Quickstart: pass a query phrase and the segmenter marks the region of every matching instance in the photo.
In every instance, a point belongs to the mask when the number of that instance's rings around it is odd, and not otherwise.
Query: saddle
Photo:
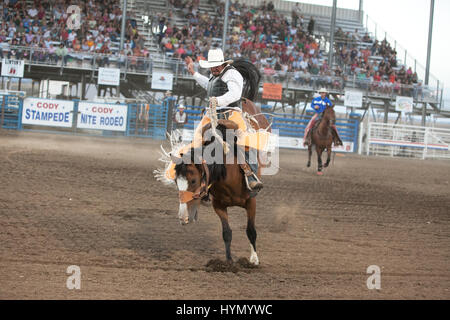
[[[320,118],[317,118],[313,126],[310,131],[311,133],[312,134],[314,130],[316,130],[320,124],[322,120],[322,117],[318,117]]]

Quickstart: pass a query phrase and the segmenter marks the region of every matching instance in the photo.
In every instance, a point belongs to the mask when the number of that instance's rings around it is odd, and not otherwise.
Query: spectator
[[[62,65],[66,65],[67,64],[68,56],[68,50],[62,42],[56,50],[55,53],[57,57],[58,60],[62,60]]]
[[[291,14],[293,22],[293,26],[296,27],[297,27],[298,21],[301,15],[301,10],[298,2],[295,3],[297,4],[295,4]]]
[[[311,16],[310,20],[308,24],[308,32],[311,36],[312,35],[314,34],[314,30],[315,22],[314,18]]]

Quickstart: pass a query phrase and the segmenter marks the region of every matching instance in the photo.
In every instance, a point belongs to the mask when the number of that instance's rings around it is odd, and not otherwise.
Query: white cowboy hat
[[[185,106],[182,104],[181,104],[177,107],[180,109],[185,109]]]
[[[222,64],[226,63],[228,64],[233,62],[233,60],[229,60],[225,61],[224,58],[223,51],[220,49],[210,49],[208,52],[208,59],[207,61],[203,60],[198,61],[201,68],[210,68],[222,65]]]
[[[328,93],[328,92],[326,88],[322,88],[317,92],[320,93]]]

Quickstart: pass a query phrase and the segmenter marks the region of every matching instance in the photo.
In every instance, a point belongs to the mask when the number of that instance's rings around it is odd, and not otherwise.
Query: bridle
[[[208,167],[205,160],[202,160],[202,166],[203,170],[202,179],[200,186],[193,192],[189,191],[179,191],[179,199],[180,203],[187,203],[193,200],[206,198],[205,197],[208,195],[211,184],[209,184],[209,179],[210,175]]]

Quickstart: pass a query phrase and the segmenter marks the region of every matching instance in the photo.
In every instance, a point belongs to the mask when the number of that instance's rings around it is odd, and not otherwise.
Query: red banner
[[[272,100],[282,100],[282,84],[263,83],[263,92],[262,97],[263,99]]]

